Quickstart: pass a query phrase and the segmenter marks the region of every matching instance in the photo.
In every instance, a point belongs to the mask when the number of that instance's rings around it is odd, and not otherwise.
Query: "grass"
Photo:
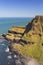
[[[40,36],[38,35],[32,35],[31,37],[27,36],[26,37],[26,33],[23,38],[23,39],[27,41],[39,43],[40,39]]]
[[[14,44],[13,46],[13,50],[14,48],[16,49],[20,52],[19,53],[27,56],[32,57],[38,60],[39,61],[43,61],[43,53],[42,48],[41,50],[42,44],[40,47],[40,45],[36,43],[32,45],[31,43],[30,45],[28,44],[23,46],[19,44]]]
[[[43,36],[40,37],[39,35],[34,35],[30,37],[25,35],[24,35],[23,39],[27,41],[34,42],[34,44],[27,44],[23,46],[20,44],[13,44],[13,50],[14,48],[18,50],[20,54],[26,55],[26,56],[34,58],[38,60],[39,61],[43,61],[43,48],[42,44],[43,42]]]

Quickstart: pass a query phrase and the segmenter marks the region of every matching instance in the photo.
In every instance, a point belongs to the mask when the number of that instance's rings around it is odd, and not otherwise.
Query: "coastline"
[[[33,61],[32,59],[34,59],[38,61],[38,65],[40,62],[43,61],[43,50],[42,50],[43,48],[42,47],[43,47],[42,43],[43,43],[43,31],[42,31],[42,26],[43,26],[41,21],[40,21],[40,19],[42,16],[37,16],[31,20],[31,22],[24,27],[24,26],[22,27],[22,26],[14,26],[12,28],[8,30],[8,33],[5,34],[2,34],[3,38],[6,39],[8,41],[9,45],[8,47],[9,47],[9,49],[13,53],[13,56],[15,52],[18,55],[20,54],[21,56],[24,55],[24,56],[29,57],[27,59],[31,58],[32,61]],[[35,61],[36,62],[36,65],[37,65],[37,62]],[[26,61],[27,64],[27,61],[24,59]],[[41,55],[42,55],[42,58]],[[42,65],[43,65],[43,62]],[[42,40],[40,41],[40,40]],[[35,50],[37,50],[35,51]],[[21,57],[19,56],[19,57]],[[25,62],[23,61],[25,63]],[[38,19],[38,20],[37,20]],[[41,24],[40,23],[41,23]],[[23,58],[23,57],[22,57]],[[22,61],[22,60],[21,60]],[[29,62],[29,61],[28,61]],[[28,64],[27,65],[28,65]]]

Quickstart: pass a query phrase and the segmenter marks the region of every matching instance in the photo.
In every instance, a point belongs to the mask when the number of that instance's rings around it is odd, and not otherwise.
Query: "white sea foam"
[[[9,54],[8,59],[12,59],[12,56],[10,55]]]
[[[5,52],[9,52],[9,48],[7,47],[5,51]]]
[[[15,58],[18,56],[14,55],[14,59]]]
[[[3,46],[5,46],[5,44],[0,44]]]

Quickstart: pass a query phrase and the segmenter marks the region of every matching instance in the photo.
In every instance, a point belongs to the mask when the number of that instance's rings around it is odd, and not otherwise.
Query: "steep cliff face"
[[[43,16],[36,16],[36,17],[32,19],[30,23],[27,25],[23,34],[23,39],[27,41],[34,42],[35,44],[35,42],[39,43],[40,39],[42,44],[43,42]]]
[[[31,32],[29,31],[33,31],[33,33],[37,34],[41,34],[43,31],[43,16],[35,16],[37,17],[33,18],[33,20],[27,25],[25,30],[24,33],[25,34]]]
[[[36,16],[34,20],[33,21],[32,26],[32,30],[36,32],[37,33],[42,33],[43,31],[43,16]]]

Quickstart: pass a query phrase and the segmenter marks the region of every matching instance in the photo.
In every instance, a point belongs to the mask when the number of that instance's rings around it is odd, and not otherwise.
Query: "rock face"
[[[8,30],[8,32],[18,34],[22,34],[24,32],[25,28],[26,27],[19,26],[16,26],[12,27],[12,28]]]
[[[26,26],[25,30],[23,34],[23,39],[27,41],[30,41],[36,43],[34,42],[38,42],[38,39],[41,38],[41,42],[43,43],[43,16],[37,16],[30,21],[32,22],[29,22]]]
[[[33,25],[32,29],[37,33],[42,33],[43,31],[43,16],[36,16],[32,25]]]
[[[25,27],[20,26],[22,27],[18,26],[18,27],[15,26],[13,27],[10,29],[9,29],[7,34],[3,34],[2,36],[3,36],[8,40],[12,40],[16,39],[17,40],[21,39],[23,33],[25,29]]]
[[[30,30],[34,31],[32,32],[37,34],[41,33],[40,34],[43,32],[43,16],[35,16],[37,17],[33,18],[33,20],[27,25],[25,30],[24,33],[24,34],[29,32]]]

